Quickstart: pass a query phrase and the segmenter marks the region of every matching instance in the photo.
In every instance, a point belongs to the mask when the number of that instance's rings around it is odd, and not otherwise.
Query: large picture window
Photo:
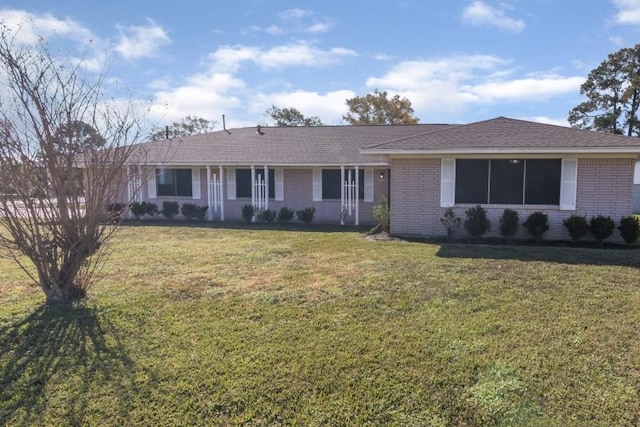
[[[456,167],[455,202],[463,204],[475,203],[480,204],[533,204],[556,205],[560,204],[560,188],[562,159],[457,159]]]
[[[322,169],[322,200],[341,200],[341,169]],[[358,196],[360,200],[364,200],[364,188],[365,184],[364,173],[364,169],[358,169],[359,177],[359,181]],[[355,169],[351,169],[351,177],[352,181],[355,181]],[[349,170],[345,168],[345,182],[348,178],[348,174]]]
[[[241,198],[252,198],[251,179],[251,169],[236,169],[236,197]],[[275,199],[275,176],[274,169],[268,169],[268,181],[269,199]],[[264,169],[256,169],[255,172],[256,180],[260,177],[261,182],[264,178]]]
[[[157,197],[192,197],[192,169],[156,169]]]

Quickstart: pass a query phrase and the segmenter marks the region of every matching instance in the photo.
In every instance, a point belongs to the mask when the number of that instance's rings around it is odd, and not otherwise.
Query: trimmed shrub
[[[146,207],[145,202],[131,202],[129,205],[130,211],[132,212],[136,219],[140,219],[141,218],[145,215],[146,211]]]
[[[204,220],[206,213],[208,209],[208,206],[204,205],[202,206],[196,206],[196,209],[193,214],[193,217],[198,220]]]
[[[269,209],[266,209],[261,212],[257,215],[257,219],[258,221],[270,224],[271,223],[275,220],[277,215],[276,212]]]
[[[455,213],[452,208],[447,208],[443,216],[440,220],[441,224],[445,227],[447,239],[451,239],[456,229],[460,226],[461,222],[461,218],[457,217]]]
[[[298,220],[299,220],[305,224],[309,225],[313,220],[315,214],[316,208],[314,207],[309,207],[304,209],[296,211],[296,213]]]
[[[490,230],[491,224],[487,216],[487,211],[479,205],[475,207],[470,208],[465,211],[466,220],[465,218],[463,225],[466,231],[476,240]]]
[[[517,232],[519,228],[519,220],[520,222],[519,214],[517,211],[510,209],[505,209],[500,219],[500,231],[501,235],[505,238],[508,243],[511,243],[513,237]]]
[[[625,243],[629,245],[635,242],[640,236],[640,223],[636,217],[632,216],[627,216],[621,218],[618,228]]]
[[[112,203],[107,205],[107,211],[108,221],[113,222],[117,222],[123,219],[125,205],[122,203]]]
[[[154,216],[158,215],[159,211],[158,207],[155,203],[149,202],[142,202],[145,208],[145,214],[150,216]]]
[[[290,222],[293,218],[295,214],[295,210],[286,207],[282,207],[278,212],[277,217],[277,221],[280,222]]]
[[[246,204],[242,206],[242,216],[246,223],[251,223],[253,220],[255,212],[254,206],[250,204]]]
[[[548,215],[542,212],[537,211],[530,214],[527,219],[523,224],[523,225],[527,230],[535,239],[536,243],[540,243],[542,241],[542,237],[549,229]]]
[[[174,218],[179,212],[179,203],[174,201],[165,201],[162,203],[162,207],[160,211],[160,212],[165,218],[170,219]]]
[[[203,220],[208,209],[208,206],[200,206],[196,204],[184,203],[180,209],[181,214],[188,220],[195,219]]]
[[[563,219],[563,224],[567,230],[570,236],[572,242],[575,243],[580,239],[584,237],[589,231],[589,224],[585,216],[576,215],[574,214],[567,218]]]
[[[378,227],[380,227],[383,231],[388,233],[390,230],[390,209],[389,204],[385,196],[381,196],[379,200],[379,204],[373,207],[372,212],[374,218],[378,223]]]
[[[611,236],[615,228],[615,222],[608,216],[599,215],[591,218],[589,225],[590,225],[589,230],[593,235],[599,247],[603,247],[604,240]]]

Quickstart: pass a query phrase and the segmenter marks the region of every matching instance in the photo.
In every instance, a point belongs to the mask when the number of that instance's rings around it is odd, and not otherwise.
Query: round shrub
[[[146,211],[146,207],[145,202],[131,202],[129,205],[131,213],[132,212],[136,219],[140,219],[141,218],[145,215]]]
[[[295,210],[285,207],[281,207],[277,215],[277,221],[280,222],[290,222],[293,218],[295,214]]]
[[[242,206],[242,216],[246,223],[252,223],[255,212],[254,206],[250,204],[246,204]]]
[[[545,232],[549,230],[548,215],[537,211],[529,215],[527,220],[522,224],[535,239],[537,243],[540,243]]]
[[[466,231],[476,240],[490,230],[491,224],[487,216],[487,211],[479,205],[468,209],[465,212],[466,219],[464,221],[463,225]]]
[[[621,219],[618,228],[625,243],[629,245],[635,242],[640,236],[640,223],[636,217],[633,216],[621,217]]]
[[[179,212],[179,203],[174,201],[164,201],[162,204],[161,213],[165,218],[170,219],[175,217]]]
[[[611,236],[615,228],[615,222],[608,216],[599,215],[591,218],[590,222],[590,226],[589,231],[593,234],[596,241],[599,247],[602,247],[604,240]]]
[[[315,207],[309,207],[304,209],[296,211],[296,214],[299,220],[308,225],[312,222],[316,211]]]
[[[583,237],[589,232],[589,224],[587,220],[586,216],[582,216],[574,214],[567,218],[563,219],[563,225],[567,230],[570,236],[572,242],[576,242]]]
[[[500,219],[500,231],[502,236],[510,243],[513,236],[517,233],[519,226],[519,214],[517,211],[509,209],[505,209]]]
[[[272,223],[276,218],[276,212],[269,209],[267,209],[260,212],[257,216],[257,220],[266,223]]]

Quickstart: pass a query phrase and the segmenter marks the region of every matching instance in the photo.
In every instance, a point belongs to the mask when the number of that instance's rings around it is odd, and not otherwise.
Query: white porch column
[[[127,164],[126,174],[127,172],[127,202],[126,200],[127,206],[132,200],[133,195],[132,186],[132,175],[131,166]],[[130,218],[133,216],[130,209],[128,214]]]
[[[211,166],[207,165],[207,200],[208,205],[207,216],[208,220],[213,221],[213,191],[216,191],[212,186],[212,175]]]
[[[354,221],[355,226],[359,226],[359,166],[355,165],[355,191],[354,189],[355,196],[354,194],[355,202],[355,223]]]
[[[137,172],[138,174],[136,183],[138,188],[137,189],[137,200],[140,202],[144,201],[143,200],[143,175],[143,169],[142,165],[138,165],[137,168]]]
[[[256,174],[255,165],[251,165],[251,186],[252,206],[254,206],[254,215],[252,218],[252,222],[256,221],[255,211],[256,197],[255,190]]]
[[[225,217],[224,212],[224,185],[223,176],[224,176],[223,172],[223,168],[220,164],[219,168],[219,172],[220,178],[219,177],[220,187],[220,222],[224,221]]]
[[[127,166],[126,170],[127,176],[127,199],[128,201],[131,200],[132,196],[131,181],[131,166]]]
[[[269,207],[269,181],[268,166],[264,165],[264,174],[265,194],[265,209],[266,211]]]
[[[345,186],[345,167],[341,165],[341,176],[340,181],[341,199],[340,210],[339,214],[341,219],[341,225],[344,225],[343,215],[343,211],[345,208],[345,190],[344,192]]]

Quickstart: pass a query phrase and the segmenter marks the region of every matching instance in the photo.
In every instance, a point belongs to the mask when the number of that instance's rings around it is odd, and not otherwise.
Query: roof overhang
[[[614,154],[636,156],[640,156],[640,148],[620,147],[577,148],[571,147],[559,147],[555,148],[536,149],[526,148],[500,149],[487,148],[483,149],[422,149],[418,150],[408,149],[361,149],[360,153],[364,155],[383,155],[390,156],[399,155],[436,156],[475,155],[537,155],[554,154],[577,155],[582,154],[591,155],[595,155],[599,154],[606,155]]]
[[[221,166],[226,167],[246,167],[251,166],[262,167],[266,166],[268,167],[306,168],[349,167],[357,166],[360,167],[389,167],[389,162],[360,162],[330,163],[284,163],[262,162],[175,162],[167,161],[169,162],[133,162],[126,164],[130,166],[144,165],[151,166],[178,167],[217,167]]]

